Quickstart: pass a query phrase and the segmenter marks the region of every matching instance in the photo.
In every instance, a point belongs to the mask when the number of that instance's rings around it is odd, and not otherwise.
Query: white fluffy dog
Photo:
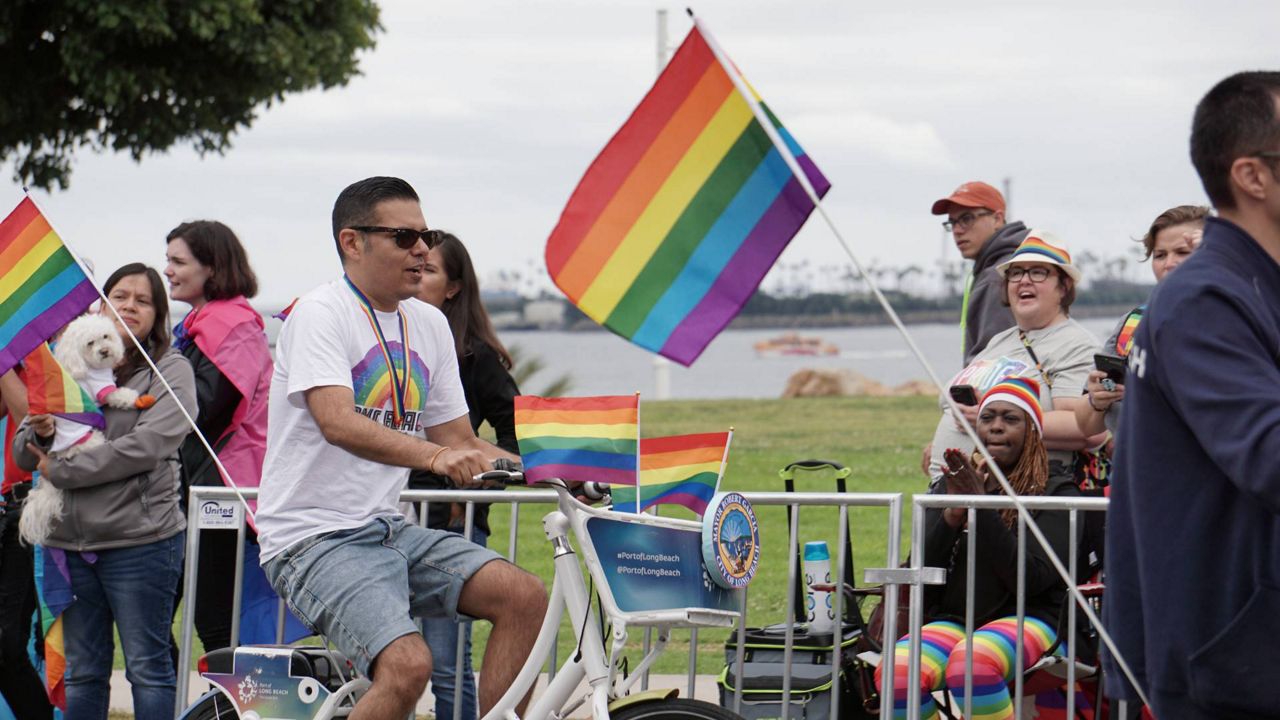
[[[124,345],[111,318],[100,315],[84,315],[70,323],[64,331],[54,351],[54,356],[71,377],[99,404],[117,408],[140,408],[148,406],[134,389],[115,387],[113,369],[124,357]],[[32,544],[45,542],[63,512],[63,493],[50,482],[39,482],[25,500],[18,530],[25,541]],[[56,416],[51,456],[70,457],[83,450],[103,444],[103,434],[93,426]]]

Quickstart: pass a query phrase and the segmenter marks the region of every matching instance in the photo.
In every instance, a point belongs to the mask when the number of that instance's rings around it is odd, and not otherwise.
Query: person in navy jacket
[[[1190,157],[1219,216],[1208,220],[1200,249],[1155,291],[1129,357],[1125,405],[1121,419],[1107,541],[1108,574],[1104,621],[1159,719],[1276,716],[1280,711],[1280,459],[1280,72],[1247,72],[1224,79],[1200,101],[1193,120]],[[1137,696],[1111,657],[1108,691],[1119,698]]]

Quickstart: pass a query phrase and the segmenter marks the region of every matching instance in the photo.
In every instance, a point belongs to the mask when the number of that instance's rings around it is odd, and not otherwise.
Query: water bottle
[[[806,605],[809,634],[832,634],[835,630],[834,604],[829,551],[825,541],[818,541],[805,543],[803,558],[803,567],[807,589],[806,598]]]

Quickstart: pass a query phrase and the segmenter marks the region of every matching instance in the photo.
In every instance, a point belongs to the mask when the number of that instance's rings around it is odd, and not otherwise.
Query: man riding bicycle
[[[402,179],[376,176],[353,184],[340,193],[333,210],[333,232],[345,275],[298,299],[280,333],[270,394],[269,425],[257,520],[264,571],[292,611],[312,629],[325,635],[373,681],[350,718],[403,718],[413,709],[431,674],[431,656],[412,617],[475,617],[492,621],[479,692],[482,715],[502,697],[532,648],[548,602],[541,580],[457,534],[407,524],[395,507],[411,468],[431,470],[466,486],[496,458],[511,456],[475,437],[469,421],[450,330],[441,312],[415,299],[427,253],[439,236],[427,228],[416,192]]]

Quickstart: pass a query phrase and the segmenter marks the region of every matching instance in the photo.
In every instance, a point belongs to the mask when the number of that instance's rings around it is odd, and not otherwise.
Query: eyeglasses
[[[972,225],[978,218],[995,214],[991,211],[984,210],[977,212],[967,212],[952,220],[945,221],[941,223],[945,230],[949,232],[957,228],[966,228]]]
[[[1005,277],[1008,282],[1020,282],[1024,277],[1028,277],[1032,283],[1040,283],[1045,281],[1051,275],[1051,269],[1043,267],[1022,268],[1018,267],[1007,269]]]
[[[364,233],[383,233],[391,235],[399,248],[406,250],[412,249],[420,238],[429,250],[442,243],[444,231],[430,229],[418,230],[407,228],[395,228],[380,226],[353,226],[349,228]]]
[[[1260,151],[1252,154],[1252,157],[1254,157],[1268,161],[1274,161],[1280,159],[1280,151]],[[1268,162],[1269,166],[1272,169],[1273,177],[1275,172],[1275,167],[1274,162]]]

